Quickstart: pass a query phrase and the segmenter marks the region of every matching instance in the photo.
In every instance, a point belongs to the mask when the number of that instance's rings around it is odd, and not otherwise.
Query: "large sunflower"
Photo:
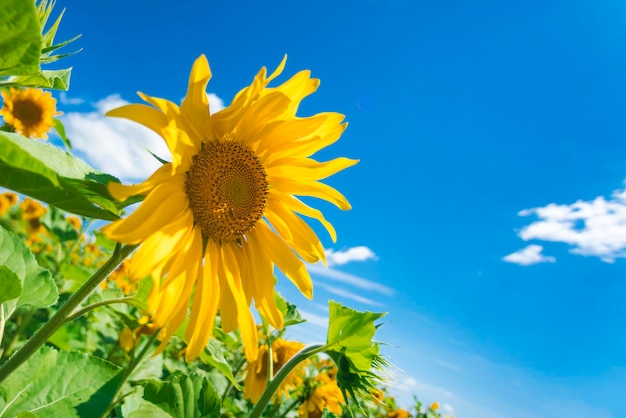
[[[185,320],[189,301],[193,298],[189,321],[186,329],[187,359],[195,358],[206,345],[211,335],[215,316],[219,309],[223,329],[227,332],[240,328],[247,359],[252,362],[257,356],[257,331],[250,307],[252,300],[260,314],[275,328],[283,328],[283,318],[274,301],[274,266],[278,267],[306,297],[312,297],[312,282],[303,262],[325,261],[323,248],[317,235],[299,216],[303,215],[320,221],[335,241],[335,230],[319,211],[305,204],[295,196],[310,196],[329,201],[344,210],[351,208],[348,201],[335,189],[319,181],[355,164],[356,160],[339,158],[326,162],[318,162],[309,156],[338,140],[344,130],[343,115],[335,113],[322,113],[309,117],[296,117],[296,112],[302,99],[317,90],[319,80],[311,78],[309,71],[301,71],[279,86],[270,88],[266,85],[282,72],[286,58],[268,78],[264,66],[250,85],[239,92],[228,107],[211,116],[206,91],[211,74],[206,57],[201,55],[194,63],[190,76],[187,94],[180,107],[170,101],[139,94],[150,105],[132,104],[110,111],[107,116],[123,117],[145,125],[161,135],[171,151],[172,161],[163,165],[141,184],[129,186],[112,183],[108,187],[114,197],[121,200],[137,194],[145,195],[144,201],[131,215],[104,227],[103,231],[110,239],[129,244],[142,244],[130,261],[129,277],[138,279],[151,275],[154,283],[148,302],[148,309],[155,325],[167,328],[166,341]]]
[[[50,92],[45,92],[41,89],[29,88],[22,90],[12,88],[1,93],[4,103],[3,107],[0,110],[0,114],[4,119],[6,123],[11,125],[17,133],[30,138],[36,138],[47,139],[47,133],[54,125],[54,117],[62,114],[56,111],[56,99],[53,98]]]

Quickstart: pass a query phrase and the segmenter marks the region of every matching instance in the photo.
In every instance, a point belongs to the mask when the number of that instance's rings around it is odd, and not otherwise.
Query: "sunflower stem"
[[[279,370],[275,376],[268,384],[265,390],[249,416],[251,418],[259,418],[272,397],[283,381],[296,366],[303,361],[323,351],[328,347],[324,344],[313,344],[305,347],[297,353],[281,368]]]
[[[104,280],[132,253],[137,246],[135,245],[129,245],[122,247],[118,244],[111,258],[73,295],[62,305],[54,316],[36,333],[10,358],[0,368],[0,382],[4,381],[10,374],[29,358],[64,324],[66,319],[99,285]]]

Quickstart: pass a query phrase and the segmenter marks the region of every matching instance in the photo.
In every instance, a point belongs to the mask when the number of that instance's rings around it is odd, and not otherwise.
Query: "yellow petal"
[[[263,221],[259,221],[255,228],[259,241],[263,243],[263,251],[269,259],[271,259],[276,265],[296,286],[307,298],[312,299],[312,282],[304,264],[293,252],[285,242],[273,232],[269,228]]]
[[[246,246],[250,264],[254,267],[254,271],[247,276],[247,280],[251,281],[255,290],[254,297],[256,307],[260,314],[276,329],[282,329],[284,325],[283,315],[277,307],[275,303],[274,294],[274,284],[275,280],[273,272],[273,265],[270,259],[263,253],[255,231],[254,230],[247,234],[247,241]]]
[[[174,175],[173,177],[169,164],[165,164],[155,171],[148,179],[141,183],[134,185],[124,185],[114,182],[109,182],[107,185],[108,190],[114,198],[121,201],[129,197],[142,194],[146,194],[156,186],[164,182],[178,179],[184,182],[184,174]]]
[[[143,241],[147,238],[154,232],[169,224],[185,210],[189,207],[188,198],[182,187],[181,183],[177,182],[166,182],[158,185],[150,192],[146,198],[134,212],[126,218],[118,220],[102,228],[102,232],[109,238],[116,241],[128,244],[137,244]]]
[[[276,91],[278,91],[286,95],[290,100],[290,105],[282,112],[283,117],[293,117],[296,113],[300,103],[305,97],[316,91],[319,85],[319,79],[310,78],[310,70],[305,70],[297,73],[284,83],[277,87],[264,90],[261,95],[272,94]]]
[[[236,321],[239,325],[241,336],[244,343],[245,354],[248,361],[253,361],[257,358],[258,346],[258,337],[255,323],[245,296],[241,283],[241,279],[238,266],[243,260],[238,260],[230,245],[221,245],[221,253],[222,259],[220,265],[222,275],[235,304],[236,310]]]
[[[290,146],[310,137],[319,135],[320,130],[324,127],[325,123],[328,119],[327,114],[320,114],[306,118],[296,118],[288,120],[283,120],[279,123],[274,124],[271,130],[265,131],[259,139],[258,152],[262,153],[269,150],[273,151],[281,146],[286,144]]]
[[[181,112],[189,123],[189,127],[193,130],[196,136],[200,139],[211,132],[211,121],[208,97],[206,93],[206,87],[212,75],[207,59],[205,55],[201,55],[194,63],[189,79],[187,94],[181,105]]]
[[[349,210],[351,206],[345,197],[335,189],[323,183],[315,182],[302,182],[297,180],[281,178],[275,178],[271,184],[271,186],[284,193],[293,194],[299,196],[309,196],[319,198],[328,201],[343,210]]]
[[[266,164],[266,169],[268,176],[268,182],[272,184],[274,178],[297,179],[304,182],[316,181],[324,179],[359,162],[359,160],[354,160],[342,157],[325,162],[319,162],[312,159],[304,158],[286,158],[275,160],[270,164]]]
[[[314,263],[321,260],[325,260],[325,256],[324,249],[319,239],[315,233],[304,221],[287,209],[278,201],[271,196],[267,201],[267,208],[265,215],[270,223],[283,239],[306,261],[310,263]]]
[[[236,139],[244,143],[249,146],[251,146],[258,141],[259,137],[258,133],[267,126],[267,124],[273,120],[284,111],[290,102],[288,98],[279,92],[266,96],[254,102],[242,116],[240,120],[237,124],[234,131]]]
[[[212,240],[208,240],[204,258],[205,260],[204,265],[200,270],[200,274],[196,288],[190,317],[186,332],[186,337],[188,344],[186,355],[188,361],[196,357],[205,347],[211,335],[220,297],[220,289],[217,271],[217,249],[216,245]]]
[[[333,226],[324,217],[321,211],[310,207],[295,197],[289,194],[283,193],[275,189],[270,189],[269,195],[281,201],[280,202],[291,210],[295,212],[317,220],[325,227],[331,237],[332,241],[336,243],[336,232]]]

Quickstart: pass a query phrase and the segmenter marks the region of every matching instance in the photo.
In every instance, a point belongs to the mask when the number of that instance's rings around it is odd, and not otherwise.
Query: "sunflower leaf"
[[[42,37],[34,1],[12,0],[2,0],[2,7],[0,7],[0,76],[15,75],[24,75],[38,73],[40,68],[39,64],[42,45]]]
[[[19,278],[15,272],[5,265],[0,265],[0,304],[5,302],[19,298],[22,292],[22,284]]]
[[[18,75],[9,77],[4,81],[0,82],[0,87],[15,87],[20,86],[25,87],[42,88],[67,91],[69,88],[71,72],[72,68],[57,70],[44,70],[24,75]]]
[[[329,326],[326,348],[325,352],[331,357],[338,367],[337,383],[344,393],[349,393],[353,399],[357,399],[355,392],[361,392],[366,394],[372,391],[377,383],[383,380],[384,370],[388,364],[379,354],[379,344],[372,340],[378,327],[374,322],[384,316],[386,313],[361,312],[345,307],[338,303],[329,301]]]
[[[284,325],[285,327],[302,323],[307,321],[303,318],[295,305],[290,303],[285,299],[282,296],[278,291],[275,291],[274,299],[277,307],[283,315],[284,319]]]
[[[40,267],[32,254],[22,241],[20,237],[0,226],[0,265],[6,268],[5,277],[9,282],[13,282],[15,278],[7,272],[7,270],[14,274],[20,282],[21,291],[17,298],[8,299],[2,305],[5,318],[9,318],[16,308],[23,305],[28,305],[38,308],[48,307],[55,303],[58,297],[57,287],[49,271]]]
[[[106,184],[111,181],[120,182],[112,176],[97,171],[76,157],[44,142],[34,141],[15,134],[0,132],[0,186],[32,197],[75,214],[98,219],[113,220],[118,218],[119,209],[116,202],[107,191]]]
[[[186,375],[176,373],[165,381],[147,380],[136,382],[140,385],[134,393],[125,399],[122,409],[123,416],[135,418],[150,417],[195,418],[203,417],[216,418],[220,416],[220,401],[216,390],[206,378],[194,374]]]
[[[74,417],[101,416],[112,400],[119,382],[121,368],[105,360],[80,353],[60,351],[44,346],[9,376],[0,388],[0,409],[3,417],[12,417],[24,412],[36,413],[39,417],[50,416]]]
[[[60,119],[56,118],[54,118],[54,128],[55,130],[67,149],[71,149],[71,143],[68,137],[67,137],[64,125]]]
[[[206,348],[209,354],[207,356],[206,352],[201,352],[200,357],[203,362],[212,366],[219,370],[233,385],[238,391],[240,388],[233,374],[232,375],[231,365],[228,363],[223,354],[222,347],[216,340],[211,338]]]

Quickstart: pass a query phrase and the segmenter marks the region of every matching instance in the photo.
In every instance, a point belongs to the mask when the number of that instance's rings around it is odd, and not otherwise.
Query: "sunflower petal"
[[[302,182],[293,179],[279,178],[275,178],[271,184],[275,188],[282,192],[292,194],[299,196],[309,196],[319,198],[327,201],[333,204],[343,210],[349,210],[351,206],[345,197],[337,190],[323,183],[317,182]]]
[[[212,76],[208,61],[205,55],[201,55],[194,63],[189,79],[187,94],[181,105],[181,112],[189,123],[189,127],[195,134],[198,142],[196,144],[199,148],[199,142],[207,133],[211,132],[211,121],[208,97],[207,98],[206,89],[207,85]]]
[[[360,161],[341,157],[325,162],[319,162],[312,159],[302,158],[286,158],[274,161],[270,166],[266,167],[268,177],[270,185],[275,177],[290,179],[297,179],[303,182],[318,181],[329,177],[345,169],[358,163]]]
[[[296,286],[304,296],[310,299],[312,298],[312,282],[304,264],[293,252],[285,242],[273,232],[270,229],[263,221],[259,221],[256,226],[255,229],[258,234],[259,240],[264,243],[262,250],[276,265]]]
[[[189,207],[187,196],[181,188],[181,184],[177,182],[166,182],[158,185],[151,191],[142,203],[129,217],[115,221],[101,229],[109,239],[128,244],[137,244],[143,241],[147,238],[154,232],[162,228],[171,222]]]

